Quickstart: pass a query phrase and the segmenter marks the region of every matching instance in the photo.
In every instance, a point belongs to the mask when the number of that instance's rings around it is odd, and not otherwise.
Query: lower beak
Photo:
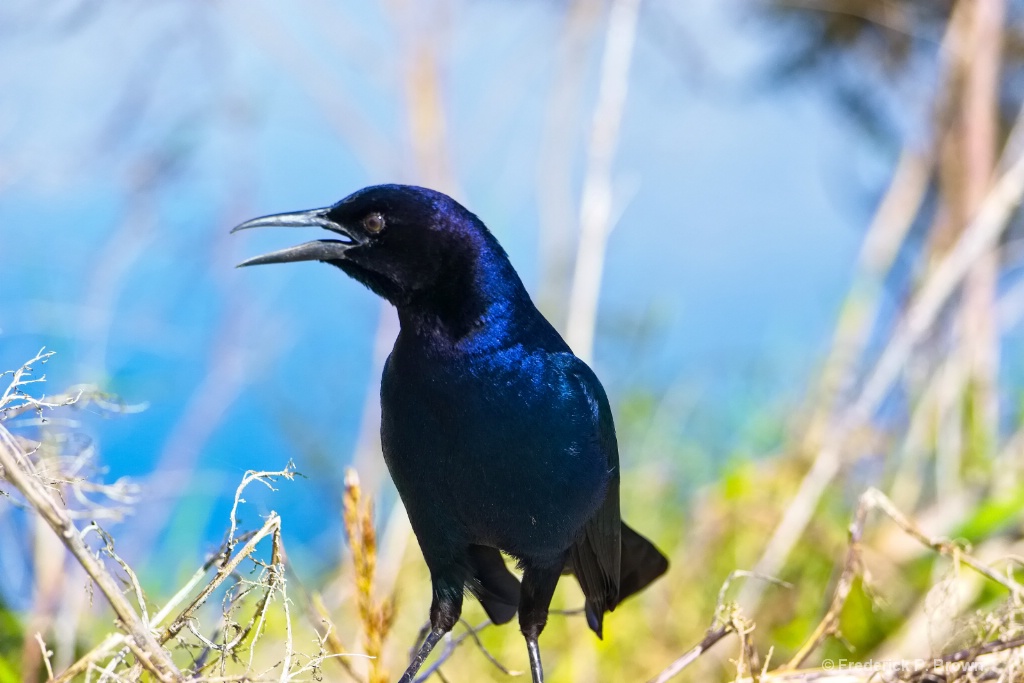
[[[245,260],[238,267],[276,263],[304,261],[331,261],[343,258],[346,251],[358,243],[354,236],[341,225],[327,218],[329,208],[265,216],[247,221],[231,229],[232,233],[245,229],[269,227],[283,227],[298,228],[317,227],[329,230],[340,235],[345,239],[318,240],[280,250]]]

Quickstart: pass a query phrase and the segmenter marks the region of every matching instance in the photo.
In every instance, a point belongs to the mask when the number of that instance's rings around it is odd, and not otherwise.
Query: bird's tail
[[[621,530],[621,566],[619,596],[619,602],[641,590],[667,571],[668,567],[668,560],[652,543],[624,523]]]
[[[603,617],[605,611],[612,611],[623,600],[640,591],[667,571],[669,561],[653,544],[626,524],[621,522],[620,541],[620,570],[618,596],[613,600],[605,595],[595,592],[588,594],[585,611],[588,624],[600,639],[603,635]]]

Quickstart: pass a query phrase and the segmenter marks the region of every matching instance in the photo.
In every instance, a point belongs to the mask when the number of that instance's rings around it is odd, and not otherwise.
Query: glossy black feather
[[[468,556],[471,567],[471,578],[469,582],[469,589],[481,603],[491,621],[497,624],[507,623],[516,615],[520,598],[520,583],[508,570],[499,550],[489,547],[471,544],[468,549]]]

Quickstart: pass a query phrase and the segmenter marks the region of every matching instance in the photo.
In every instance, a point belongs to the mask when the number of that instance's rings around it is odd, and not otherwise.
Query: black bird
[[[410,683],[435,645],[459,620],[465,590],[475,594],[494,623],[507,623],[518,612],[535,683],[543,681],[538,642],[560,574],[575,573],[585,595],[587,624],[601,638],[604,613],[666,572],[668,560],[649,542],[620,520],[618,451],[611,411],[601,382],[537,310],[499,243],[476,216],[445,194],[415,186],[383,185],[366,188],[327,208],[255,218],[236,227],[320,227],[334,234],[332,239],[314,241],[247,260],[241,266],[300,261],[321,261],[335,266],[396,306],[401,329],[383,371],[381,390],[383,454],[430,571],[433,592],[429,633],[399,683]],[[522,571],[522,586],[504,565],[501,552],[513,557]]]

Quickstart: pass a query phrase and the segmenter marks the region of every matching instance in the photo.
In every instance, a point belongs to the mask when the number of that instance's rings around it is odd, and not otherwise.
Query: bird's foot
[[[533,683],[543,683],[544,678],[537,638],[527,638],[527,646],[529,655],[532,678]]]
[[[427,634],[426,638],[413,658],[405,672],[400,679],[398,683],[414,683],[416,675],[429,655],[436,645],[445,634],[445,631],[438,629],[434,629]]]
[[[431,630],[431,622],[427,620],[418,632],[414,642],[408,652],[408,661],[411,663],[415,658],[421,645]]]

